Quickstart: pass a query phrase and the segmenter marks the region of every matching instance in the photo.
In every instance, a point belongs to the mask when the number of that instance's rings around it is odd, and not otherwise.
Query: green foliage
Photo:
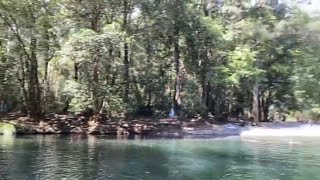
[[[90,95],[90,91],[89,90],[84,88],[82,84],[72,81],[66,81],[64,88],[62,92],[62,96],[66,99],[70,99],[70,110],[74,112],[80,112],[86,109],[87,108],[93,108],[93,101]]]
[[[14,125],[13,124],[5,123],[1,123],[0,121],[0,135],[12,135],[16,133],[16,129]]]
[[[188,116],[213,114],[218,117],[249,109],[254,106],[253,97],[259,96],[261,109],[267,109],[271,106],[282,112],[300,110],[309,111],[316,115],[320,104],[319,85],[320,75],[319,70],[319,20],[288,4],[270,4],[266,0],[252,6],[247,0],[237,4],[229,0],[223,4],[212,1],[185,1],[181,0],[165,1],[110,0],[84,1],[60,0],[49,1],[5,0],[0,2],[0,98],[8,102],[14,109],[31,111],[33,106],[39,111],[50,112],[54,109],[61,110],[69,106],[69,111],[78,112],[91,107],[97,112],[102,109],[110,115],[133,112],[143,106],[152,106],[157,114],[166,115],[179,98],[181,111]],[[254,85],[258,87],[257,94],[252,93]]]
[[[259,74],[263,71],[255,67],[256,57],[256,52],[252,52],[249,47],[236,47],[236,49],[235,50],[230,52],[229,59],[229,71],[231,74],[229,78],[227,79],[234,84],[238,84],[241,78],[246,78],[251,79],[254,77],[259,75]]]
[[[185,82],[184,91],[182,97],[183,97],[182,102],[183,100],[183,110],[188,117],[193,117],[196,115],[202,115],[206,114],[207,110],[207,107],[204,105],[199,97],[199,95],[201,91],[199,87],[200,87],[200,83],[198,83],[196,79],[192,78],[190,78]]]

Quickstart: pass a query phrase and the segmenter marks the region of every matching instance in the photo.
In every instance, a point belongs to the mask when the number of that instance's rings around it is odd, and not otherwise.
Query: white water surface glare
[[[318,124],[313,124],[293,123],[284,123],[278,122],[280,123],[274,123],[268,124],[263,127],[242,128],[240,135],[243,137],[248,137],[246,136],[253,137],[258,137],[256,136],[263,137],[320,137],[320,125]]]
[[[200,139],[138,139],[110,138],[103,136],[64,136],[51,135],[47,136],[24,136],[20,137],[0,136],[0,180],[31,180],[35,179],[52,180],[60,179],[73,180],[81,179],[86,180],[96,179],[137,180],[141,179],[152,180],[163,180],[167,179],[174,180],[240,180],[244,179],[271,180],[315,180],[320,179],[320,137],[292,137],[288,136],[276,137],[245,137],[239,136],[235,137]]]

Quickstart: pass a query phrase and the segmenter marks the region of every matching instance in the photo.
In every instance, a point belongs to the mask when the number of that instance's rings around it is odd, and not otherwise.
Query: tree
[[[169,1],[159,0],[106,0],[84,1],[80,0],[22,1],[13,0],[0,2],[0,47],[0,98],[6,99],[15,110],[27,109],[33,117],[50,112],[80,112],[92,108],[95,113],[105,113],[110,116],[127,115],[138,115],[146,109],[155,111],[153,115],[165,116],[173,106],[179,116],[193,117],[198,114],[206,118],[210,113],[218,120],[225,120],[229,117],[252,117],[256,123],[267,120],[273,109],[282,113],[287,113],[298,110],[308,110],[315,112],[319,106],[316,89],[319,76],[316,70],[318,62],[318,20],[296,8],[276,1],[240,1],[192,0],[188,1],[178,0]],[[8,96],[9,92],[15,92],[16,96]]]

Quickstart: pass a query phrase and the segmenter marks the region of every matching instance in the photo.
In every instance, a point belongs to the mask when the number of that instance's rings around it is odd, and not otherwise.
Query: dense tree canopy
[[[105,113],[112,117],[122,114],[133,115],[144,109],[152,108],[156,116],[166,115],[173,107],[179,116],[212,115],[222,120],[228,117],[252,117],[256,122],[266,120],[274,112],[288,113],[298,111],[306,111],[313,117],[317,117],[320,112],[319,90],[320,86],[319,21],[317,17],[307,14],[291,4],[282,4],[277,1],[197,0],[95,0],[89,1],[73,0],[1,0],[0,8],[0,99],[6,102],[12,111],[21,110],[33,116],[40,116],[46,113],[80,112],[91,107],[95,113]]]

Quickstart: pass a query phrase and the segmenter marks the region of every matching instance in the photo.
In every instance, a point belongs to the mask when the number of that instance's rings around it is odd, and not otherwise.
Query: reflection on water
[[[300,179],[320,179],[320,162],[320,139],[284,138],[255,138],[245,139],[235,138],[213,139],[145,140],[130,140],[122,138],[109,139],[105,137],[93,136],[26,136],[24,137],[0,137],[0,175],[1,179],[72,179],[148,179],[152,180],[175,179],[197,179],[201,180],[210,179],[228,179],[232,180],[239,179],[279,179],[283,180]]]

